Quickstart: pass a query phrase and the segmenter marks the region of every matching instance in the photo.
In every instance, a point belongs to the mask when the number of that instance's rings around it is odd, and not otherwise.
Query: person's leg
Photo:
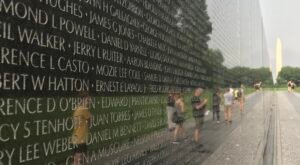
[[[80,164],[81,158],[81,153],[75,153],[74,156],[74,160],[73,165],[82,165]]]
[[[79,144],[74,147],[76,147],[74,151],[75,151],[73,157],[73,165],[82,165],[83,163],[83,159],[84,155],[87,151],[87,147],[86,144]]]
[[[216,113],[215,108],[213,105],[213,120],[215,120]]]
[[[177,140],[180,129],[180,126],[177,124],[175,129],[173,138],[173,142],[177,142],[178,138]]]
[[[168,127],[169,131],[172,131],[174,128],[174,123],[172,121],[172,117],[173,113],[174,113],[172,108],[171,107],[167,107],[167,111],[168,123]]]
[[[200,130],[197,128],[196,127],[194,134],[194,141],[198,144],[200,141]]]
[[[224,116],[226,123],[228,120],[228,106],[225,106],[224,112]]]
[[[186,134],[185,130],[183,126],[183,124],[182,122],[179,126],[179,137],[183,139],[186,139]]]
[[[220,119],[220,105],[218,105],[216,111],[217,115],[216,113],[217,117],[217,120],[219,123]]]
[[[245,99],[241,98],[240,103],[240,110],[242,114],[244,110],[244,100]]]
[[[232,108],[230,106],[228,109],[228,120],[231,124],[232,120]]]
[[[201,119],[203,118],[195,118],[196,126],[194,134],[194,140],[196,144],[200,144],[201,132],[202,123]]]

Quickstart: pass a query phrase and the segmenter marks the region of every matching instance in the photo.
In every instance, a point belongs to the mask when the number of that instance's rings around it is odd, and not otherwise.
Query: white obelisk
[[[280,38],[277,38],[276,49],[276,65],[275,76],[277,81],[277,79],[279,74],[282,69],[283,64],[282,59],[283,61],[282,54],[282,43]]]

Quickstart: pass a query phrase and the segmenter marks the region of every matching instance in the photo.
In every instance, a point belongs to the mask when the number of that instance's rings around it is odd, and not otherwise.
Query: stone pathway
[[[279,92],[278,95],[278,106],[277,135],[278,135],[277,142],[277,165],[300,165],[300,113],[299,115],[300,98],[299,94],[293,94],[285,92]]]
[[[256,165],[261,164],[262,160],[263,160],[264,148],[266,142],[267,132],[269,122],[270,110],[269,112],[272,95],[270,91],[262,94],[263,96],[256,105],[252,107],[251,112],[244,116],[244,118],[239,126],[233,131],[219,148],[202,164],[204,165]]]

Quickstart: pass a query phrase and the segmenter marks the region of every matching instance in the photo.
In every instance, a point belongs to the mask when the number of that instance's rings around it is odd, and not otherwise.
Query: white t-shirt
[[[231,87],[229,92],[231,93],[234,93],[234,89],[232,88]]]
[[[234,97],[233,93],[229,92],[226,92],[224,95],[224,105],[227,106],[228,106],[232,105]]]

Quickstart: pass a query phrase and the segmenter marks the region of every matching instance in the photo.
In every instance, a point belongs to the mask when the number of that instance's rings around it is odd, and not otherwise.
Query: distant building
[[[240,66],[255,67],[255,68],[264,66],[269,67],[269,60],[268,53],[266,45],[266,39],[264,30],[263,21],[260,4],[259,0],[207,0],[208,10],[209,15],[213,26],[213,31],[211,35],[211,40],[208,47],[221,50],[224,56],[225,60],[224,64],[228,67]]]

